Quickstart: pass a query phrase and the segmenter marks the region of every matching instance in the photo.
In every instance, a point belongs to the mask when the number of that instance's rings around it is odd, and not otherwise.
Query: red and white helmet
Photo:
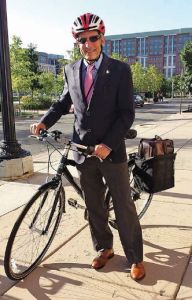
[[[105,34],[105,26],[103,21],[99,16],[89,13],[87,13],[80,16],[74,21],[72,29],[72,34],[74,38],[77,38],[79,33],[86,31],[98,30],[100,33]]]

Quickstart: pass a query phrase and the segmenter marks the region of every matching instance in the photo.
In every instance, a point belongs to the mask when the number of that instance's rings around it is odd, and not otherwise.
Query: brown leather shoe
[[[105,266],[108,260],[114,256],[114,252],[113,249],[106,249],[102,251],[100,251],[100,253],[93,261],[91,266],[93,266],[91,267],[97,270],[100,269]]]
[[[142,263],[132,264],[131,268],[130,275],[133,280],[138,281],[144,278],[145,274],[145,269],[143,263],[144,262],[140,262]]]

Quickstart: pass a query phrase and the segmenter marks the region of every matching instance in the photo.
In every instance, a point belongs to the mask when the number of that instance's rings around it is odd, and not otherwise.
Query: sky
[[[165,30],[192,27],[192,19],[191,15],[192,9],[192,0],[114,0],[53,0],[7,0],[7,7],[8,29],[10,42],[13,35],[20,37],[23,43],[23,48],[31,43],[35,44],[38,51],[63,55],[67,56],[67,50],[71,50],[73,47],[74,40],[71,34],[71,28],[74,21],[78,16],[84,13],[89,12],[99,15],[104,21],[106,28],[106,35],[122,34],[148,31]]]

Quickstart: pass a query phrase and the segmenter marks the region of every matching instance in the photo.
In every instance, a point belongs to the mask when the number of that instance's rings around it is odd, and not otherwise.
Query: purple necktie
[[[93,82],[94,82],[93,78],[93,74],[94,64],[90,65],[89,66],[88,64],[87,69],[84,82],[84,90],[85,98],[88,104],[89,104],[90,101],[92,97],[93,91]]]

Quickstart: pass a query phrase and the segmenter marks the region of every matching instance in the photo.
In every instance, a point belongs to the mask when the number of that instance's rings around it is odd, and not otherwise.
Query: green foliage
[[[161,87],[163,80],[163,76],[154,65],[150,65],[148,68],[144,68],[140,62],[136,62],[135,64],[131,65],[132,74],[133,80],[134,90],[137,92],[151,92],[154,94],[155,91],[159,91]]]
[[[168,79],[163,78],[162,83],[160,89],[160,90],[164,96],[166,96],[170,97],[172,94],[172,78],[168,78]]]
[[[33,95],[34,91],[42,88],[42,87],[39,80],[39,76],[41,73],[40,69],[39,71],[38,60],[38,56],[36,52],[36,46],[31,43],[25,51],[26,51],[27,58],[29,71],[30,71],[30,75],[31,79],[30,84],[30,88],[32,96],[33,98]]]
[[[59,64],[58,75],[64,74],[63,73],[64,66],[68,64],[69,63],[68,59],[62,58],[63,59],[58,59]]]
[[[21,97],[21,105],[22,109],[27,110],[36,110],[47,109],[51,106],[52,102],[51,98],[46,96],[41,96],[32,98],[31,96],[25,96]]]
[[[134,63],[136,64],[131,65],[132,75],[134,88],[135,92],[141,92],[148,91],[148,89],[146,87],[146,72],[141,63],[139,62]]]
[[[127,57],[124,57],[117,53],[112,53],[111,57],[117,60],[119,60],[123,62],[128,62],[128,61]]]
[[[13,90],[17,92],[17,94],[29,92],[30,88],[30,80],[31,74],[29,68],[29,63],[27,59],[26,51],[22,47],[22,42],[20,38],[16,36],[13,36],[12,40],[12,44],[10,46],[10,56],[11,70],[12,84]]]
[[[188,41],[184,46],[184,47],[180,54],[181,61],[183,62],[184,66],[186,71],[192,73],[192,41]]]
[[[161,87],[163,79],[163,76],[159,71],[154,65],[150,65],[146,70],[146,85],[147,91],[150,91],[154,93],[155,91],[159,91]]]
[[[184,71],[182,75],[180,77],[180,88],[181,88],[183,93],[187,93],[192,92],[192,41],[188,41],[185,45],[183,49],[180,54],[180,57],[183,63],[184,67]]]
[[[55,95],[56,96],[60,95],[63,90],[64,85],[64,81],[63,74],[60,74],[56,76],[52,73],[47,73],[43,72],[39,77],[39,81],[41,86],[41,94],[51,95]]]
[[[52,98],[50,96],[42,95],[43,96],[38,96],[36,99],[36,100],[38,104],[39,109],[46,109],[50,108],[50,107],[52,103]]]
[[[43,73],[39,75],[39,83],[41,87],[41,93],[43,93],[47,95],[50,95],[52,93],[54,85],[54,79],[55,77],[53,73],[43,72]]]
[[[41,72],[39,71],[38,64],[38,56],[36,52],[36,45],[35,45],[31,43],[27,46],[29,47],[26,49],[27,58],[29,63],[29,69],[32,73],[36,74],[40,74]]]
[[[182,95],[186,95],[189,91],[189,84],[188,80],[189,80],[187,76],[187,74],[183,73],[185,74],[181,74],[178,82],[179,89]]]
[[[50,72],[43,72],[39,71],[38,60],[38,56],[36,50],[36,46],[31,43],[27,49],[22,48],[22,42],[20,38],[14,35],[11,42],[10,49],[11,71],[13,91],[17,93],[19,102],[20,102],[20,94],[31,94],[31,97],[26,98],[26,101],[24,97],[24,106],[37,107],[42,104],[36,103],[38,94],[43,95],[45,94],[50,96],[53,95],[57,96],[62,92],[64,83],[63,75],[63,71],[62,66],[57,76]],[[32,103],[31,99],[34,95],[34,103]],[[66,60],[63,60],[63,65],[66,64]]]
[[[70,55],[69,63],[70,62],[74,62],[82,58],[82,56],[78,47],[76,46],[75,46],[72,51]]]
[[[62,93],[64,86],[64,79],[63,74],[59,74],[55,79],[54,84],[53,93],[56,95],[60,95]]]
[[[31,110],[35,110],[36,108],[36,103],[32,97],[30,96],[22,96],[21,99],[21,105],[22,109]]]

